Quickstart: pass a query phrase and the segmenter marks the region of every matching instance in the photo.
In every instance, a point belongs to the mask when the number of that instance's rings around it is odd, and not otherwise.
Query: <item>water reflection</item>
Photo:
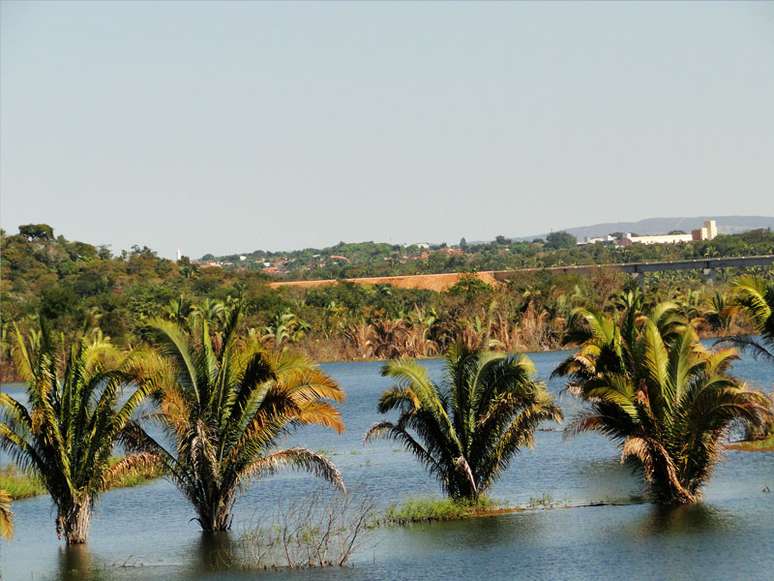
[[[191,557],[196,569],[193,573],[197,575],[230,570],[238,568],[239,556],[237,540],[228,532],[216,532],[214,533],[202,533],[199,537],[191,546]]]
[[[704,534],[711,532],[723,532],[731,527],[731,522],[727,513],[710,505],[699,503],[692,505],[670,506],[653,506],[640,526],[640,534],[645,537],[671,535],[680,536],[699,533]]]
[[[72,545],[60,547],[58,555],[58,579],[65,581],[76,581],[81,580],[98,581],[102,579],[108,579],[97,569],[93,568],[93,560],[92,555],[87,545]]]

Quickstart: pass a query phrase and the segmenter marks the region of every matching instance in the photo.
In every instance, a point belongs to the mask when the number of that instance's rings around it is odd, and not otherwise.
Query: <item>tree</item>
[[[475,300],[477,297],[491,293],[493,291],[493,287],[484,281],[476,273],[464,273],[459,276],[457,282],[446,291],[449,295],[464,297],[469,302]]]
[[[713,330],[728,333],[732,326],[739,310],[739,306],[730,301],[724,293],[716,291],[710,299],[708,307],[703,311],[702,316]]]
[[[552,232],[546,236],[546,247],[553,249],[570,248],[576,246],[577,240],[575,236],[563,231],[556,232]]]
[[[436,477],[445,493],[453,499],[476,501],[507,467],[511,459],[521,448],[533,445],[533,432],[543,420],[561,420],[561,412],[543,385],[534,379],[534,366],[526,356],[471,350],[457,345],[446,354],[448,390],[431,381],[425,368],[415,361],[403,359],[393,360],[384,366],[381,375],[397,379],[397,385],[382,394],[378,406],[380,414],[397,409],[401,414],[396,422],[385,421],[375,424],[367,433],[364,439],[387,438],[400,442]]]
[[[760,335],[760,339],[747,336],[739,336],[732,339],[740,348],[751,350],[754,355],[774,363],[774,282],[768,282],[758,277],[741,277],[734,286],[736,298],[736,303],[747,316],[752,323],[756,331]]]
[[[53,228],[46,224],[28,224],[19,226],[19,234],[29,241],[37,240],[50,241],[54,239],[54,235]]]
[[[16,327],[15,362],[27,385],[28,408],[6,393],[0,393],[0,449],[8,453],[20,468],[38,476],[50,495],[57,509],[56,525],[58,537],[63,535],[68,545],[86,543],[93,506],[99,494],[120,477],[148,466],[151,459],[142,455],[129,455],[111,467],[110,456],[135,412],[148,394],[150,385],[138,380],[139,368],[133,358],[121,354],[108,342],[96,336],[84,336],[54,342],[44,326],[40,332],[31,331],[25,338]]]
[[[309,471],[343,489],[343,481],[337,468],[323,456],[305,448],[294,448],[272,451],[277,439],[303,425],[316,424],[343,431],[344,425],[336,408],[324,400],[343,401],[344,394],[333,380],[304,358],[286,352],[268,353],[255,341],[238,335],[241,307],[229,312],[220,346],[214,346],[206,318],[194,319],[185,328],[169,321],[155,319],[144,330],[159,354],[156,377],[164,378],[157,384],[159,411],[149,419],[161,424],[174,441],[174,452],[169,452],[135,423],[131,436],[131,449],[151,455],[166,467],[168,475],[195,508],[201,528],[207,532],[229,530],[233,506],[240,488],[252,479],[271,474],[284,467]]]
[[[11,509],[11,498],[6,490],[0,489],[0,538],[10,539],[13,535],[13,515]]]
[[[728,369],[737,356],[735,350],[711,351],[703,347],[693,329],[677,317],[675,305],[663,302],[646,315],[634,307],[622,312],[618,319],[583,309],[576,309],[570,322],[567,340],[580,344],[580,348],[557,368],[555,375],[569,376],[568,389],[589,403],[589,409],[577,415],[565,430],[570,435],[592,430],[604,434],[620,444],[622,461],[632,459],[640,465],[655,501],[662,504],[692,503],[700,498],[700,489],[708,479],[721,451],[721,440],[736,421],[752,426],[762,425],[771,415],[770,403],[764,394],[747,389],[744,384],[728,374]]]

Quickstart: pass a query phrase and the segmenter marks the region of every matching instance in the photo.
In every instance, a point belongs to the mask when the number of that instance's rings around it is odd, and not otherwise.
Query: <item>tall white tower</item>
[[[179,247],[177,250],[177,261],[179,262],[181,260],[182,256],[181,250]]]
[[[715,220],[707,220],[704,224],[707,234],[707,239],[710,240],[714,239],[717,235],[717,225]]]

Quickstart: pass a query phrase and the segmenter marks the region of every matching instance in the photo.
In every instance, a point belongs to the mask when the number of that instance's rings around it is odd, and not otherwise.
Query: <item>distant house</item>
[[[602,237],[587,237],[582,241],[578,241],[576,245],[584,245],[602,243],[615,243],[617,239],[610,235]]]

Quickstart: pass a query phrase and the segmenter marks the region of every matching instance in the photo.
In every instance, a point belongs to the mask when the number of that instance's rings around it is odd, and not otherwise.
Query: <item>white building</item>
[[[585,237],[583,241],[576,242],[579,245],[583,245],[601,243],[613,243],[617,240],[613,236],[609,235],[602,237]]]
[[[632,243],[639,243],[648,245],[653,244],[668,244],[686,242],[692,242],[694,239],[692,234],[677,234],[655,235],[633,236],[629,233],[625,233],[624,238]]]
[[[634,236],[630,233],[625,233],[621,239],[615,239],[611,236],[592,238],[587,237],[583,242],[578,242],[578,244],[584,244],[605,243],[614,242],[620,245],[626,245],[637,243],[649,245],[652,244],[671,244],[714,239],[717,235],[717,225],[715,220],[706,220],[702,228],[696,229],[689,234],[670,234],[654,235]]]

